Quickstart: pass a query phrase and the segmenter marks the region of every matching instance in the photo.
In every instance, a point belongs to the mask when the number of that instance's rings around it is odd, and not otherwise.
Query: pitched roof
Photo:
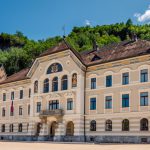
[[[2,84],[13,82],[14,82],[22,80],[27,79],[27,76],[26,76],[29,70],[29,68],[25,68],[27,69],[24,69],[12,75],[7,77],[4,81],[0,82],[0,86]]]
[[[107,62],[119,60],[129,58],[143,55],[150,54],[150,41],[143,40],[133,41],[124,41],[119,43],[111,44],[107,46],[105,46],[96,50],[85,51],[80,53],[75,50],[64,40],[56,46],[53,47],[49,49],[40,55],[39,57],[41,57],[59,52],[70,49],[78,58],[85,66],[89,66],[99,64],[105,63]],[[0,82],[0,85],[3,84],[18,81],[22,80],[27,79],[27,74],[30,69],[28,68],[26,68],[6,78],[4,81]]]
[[[124,41],[117,44],[111,44],[98,49],[99,50],[94,50],[86,51],[81,53],[81,56],[84,61],[84,62],[87,66],[91,66],[92,65],[104,63],[108,62],[113,61],[124,59],[138,56],[148,54],[150,54],[150,41],[143,40],[140,40],[136,41]],[[95,57],[96,59],[93,58]]]
[[[64,38],[62,42],[61,42],[57,45],[52,47],[41,54],[38,56],[41,57],[52,54],[64,51],[69,49],[72,50],[72,51],[80,61],[84,64],[83,59],[82,61],[81,55],[67,42]]]

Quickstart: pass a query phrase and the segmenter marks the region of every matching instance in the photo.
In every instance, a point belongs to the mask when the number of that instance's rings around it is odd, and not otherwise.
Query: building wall
[[[27,76],[31,79],[24,80],[0,85],[0,135],[8,139],[12,139],[13,134],[14,135],[13,139],[32,140],[45,140],[50,139],[50,129],[53,122],[57,121],[57,127],[55,133],[55,141],[84,141],[84,118],[85,120],[85,135],[87,141],[104,142],[117,142],[120,140],[128,143],[130,138],[132,142],[141,142],[141,137],[148,137],[148,141],[150,141],[150,131],[140,131],[140,120],[143,118],[150,120],[149,114],[150,106],[140,106],[140,92],[146,92],[150,95],[149,83],[150,77],[150,56],[142,56],[135,58],[131,58],[114,62],[88,67],[85,74],[85,66],[76,58],[70,50],[66,51],[36,59],[36,60]],[[59,108],[64,111],[64,115],[59,117],[53,116],[48,116],[45,120],[38,115],[40,115],[37,111],[37,102],[41,102],[42,110],[48,110],[48,105],[50,100],[59,100]],[[46,74],[48,67],[52,64],[57,62],[61,64],[64,71],[50,74]],[[66,137],[66,131],[67,125],[71,120],[74,125],[74,137]],[[129,94],[130,102],[129,107],[123,109],[121,101],[122,94]],[[143,69],[148,69],[148,82],[140,83],[140,71]],[[61,88],[61,79],[63,75],[68,75],[68,90],[62,91]],[[57,92],[52,92],[52,79],[56,76],[58,77],[59,87]],[[105,96],[112,96],[112,109],[105,109]],[[50,91],[47,93],[43,93],[43,83],[46,78],[48,78],[50,82]],[[122,73],[124,73],[129,71],[129,85],[122,85]],[[122,131],[122,122],[124,119],[128,119],[130,123],[130,127],[129,131]],[[11,96],[11,91],[15,91],[15,97],[13,101],[14,109],[14,116],[10,116],[10,108],[12,103]],[[77,72],[77,87],[72,89],[72,74]],[[90,110],[90,98],[96,97],[96,110]],[[106,87],[105,83],[107,75],[112,75],[112,87]],[[112,121],[112,131],[105,131],[105,123],[108,119]],[[73,110],[67,110],[67,98],[73,98]],[[92,120],[96,120],[96,131],[90,131],[90,123]],[[91,89],[91,78],[96,78],[96,89]],[[38,93],[34,93],[34,83],[37,79],[38,83]],[[42,125],[39,135],[37,137],[37,126],[40,122]],[[18,98],[20,89],[24,91],[23,99]],[[22,132],[18,132],[18,124],[23,123],[23,128]],[[19,106],[23,106],[23,115],[19,116]],[[2,118],[2,108],[6,107],[6,116]],[[14,131],[10,133],[9,128],[10,124],[14,124]],[[6,128],[5,132],[2,132],[2,124],[5,124]],[[3,93],[6,93],[6,101],[3,101]],[[30,114],[28,114],[28,105],[30,105]],[[29,98],[29,89],[31,89],[31,95]],[[85,97],[85,105],[84,102],[84,95]],[[85,116],[84,113],[84,106],[85,108]],[[85,90],[84,92],[84,87],[86,84]],[[150,123],[149,128],[150,130]]]

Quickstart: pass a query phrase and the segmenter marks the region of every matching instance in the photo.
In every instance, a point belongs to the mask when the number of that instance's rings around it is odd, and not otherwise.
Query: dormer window
[[[102,59],[98,56],[96,55],[95,55],[94,56],[91,61],[94,61]]]

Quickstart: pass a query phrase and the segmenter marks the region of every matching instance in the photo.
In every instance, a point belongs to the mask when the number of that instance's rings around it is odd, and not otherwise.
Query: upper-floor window
[[[112,121],[110,120],[106,120],[105,125],[105,131],[112,131]]]
[[[58,91],[58,77],[54,77],[52,81],[52,91]]]
[[[43,90],[44,93],[48,93],[49,91],[49,79],[48,78],[44,80],[44,84],[43,87],[44,85]]]
[[[93,119],[90,123],[90,131],[96,131],[96,121],[94,120]]]
[[[96,78],[91,78],[91,89],[96,89]]]
[[[47,71],[47,74],[56,73],[57,72],[61,72],[63,69],[61,64],[57,63],[52,63],[54,64],[50,65]]]
[[[22,115],[23,114],[23,110],[22,106],[19,106],[19,115]]]
[[[72,76],[72,87],[77,87],[77,74],[75,72]]]
[[[96,110],[96,98],[90,98],[90,110]]]
[[[31,96],[31,88],[29,88],[29,99]]]
[[[23,99],[23,90],[20,90],[20,99]]]
[[[3,101],[6,101],[6,93],[3,93]]]
[[[34,83],[34,93],[38,93],[38,82],[37,79]]]
[[[108,109],[112,109],[112,96],[106,96],[105,99],[105,108]]]
[[[14,92],[15,91],[11,92],[11,100],[14,100]]]
[[[37,113],[41,111],[41,102],[37,102]]]
[[[28,115],[30,115],[30,103],[28,106]]]
[[[141,69],[140,76],[141,74],[140,78],[141,82],[148,82],[148,69],[143,69],[142,71]]]
[[[106,75],[106,87],[111,87],[112,85],[112,75],[108,75],[107,77]]]
[[[64,75],[61,80],[61,90],[67,90],[68,88],[68,79],[67,75]]]
[[[57,100],[51,100],[53,101],[49,101],[49,110],[52,110],[59,109],[59,101]]]
[[[129,107],[129,94],[123,94],[122,97],[122,107]]]
[[[129,73],[127,72],[125,73],[123,73],[122,76],[122,85],[126,85],[129,84]]]
[[[140,95],[140,106],[148,106],[148,92],[141,92]]]
[[[6,113],[5,107],[3,107],[2,110],[2,117],[5,117],[5,113]]]
[[[12,100],[10,108],[10,116],[13,116],[14,114],[14,109],[13,100]]]
[[[67,99],[67,110],[72,110],[73,108],[73,102],[72,98],[68,98],[70,99]]]

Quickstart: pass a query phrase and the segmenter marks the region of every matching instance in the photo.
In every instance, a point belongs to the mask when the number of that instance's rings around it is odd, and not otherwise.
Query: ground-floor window
[[[148,131],[148,120],[146,118],[142,118],[144,119],[141,119],[140,123],[140,127],[141,131]]]
[[[90,123],[90,131],[96,131],[96,121],[94,120],[93,119]]]
[[[124,119],[122,122],[122,131],[129,131],[129,120],[128,119]]]
[[[10,132],[13,132],[13,124],[10,124],[9,129]]]
[[[112,131],[112,121],[110,120],[106,120],[105,127],[105,131]]]
[[[5,124],[2,124],[1,128],[1,132],[5,132]]]
[[[18,132],[22,132],[22,125],[21,122],[18,126]]]

